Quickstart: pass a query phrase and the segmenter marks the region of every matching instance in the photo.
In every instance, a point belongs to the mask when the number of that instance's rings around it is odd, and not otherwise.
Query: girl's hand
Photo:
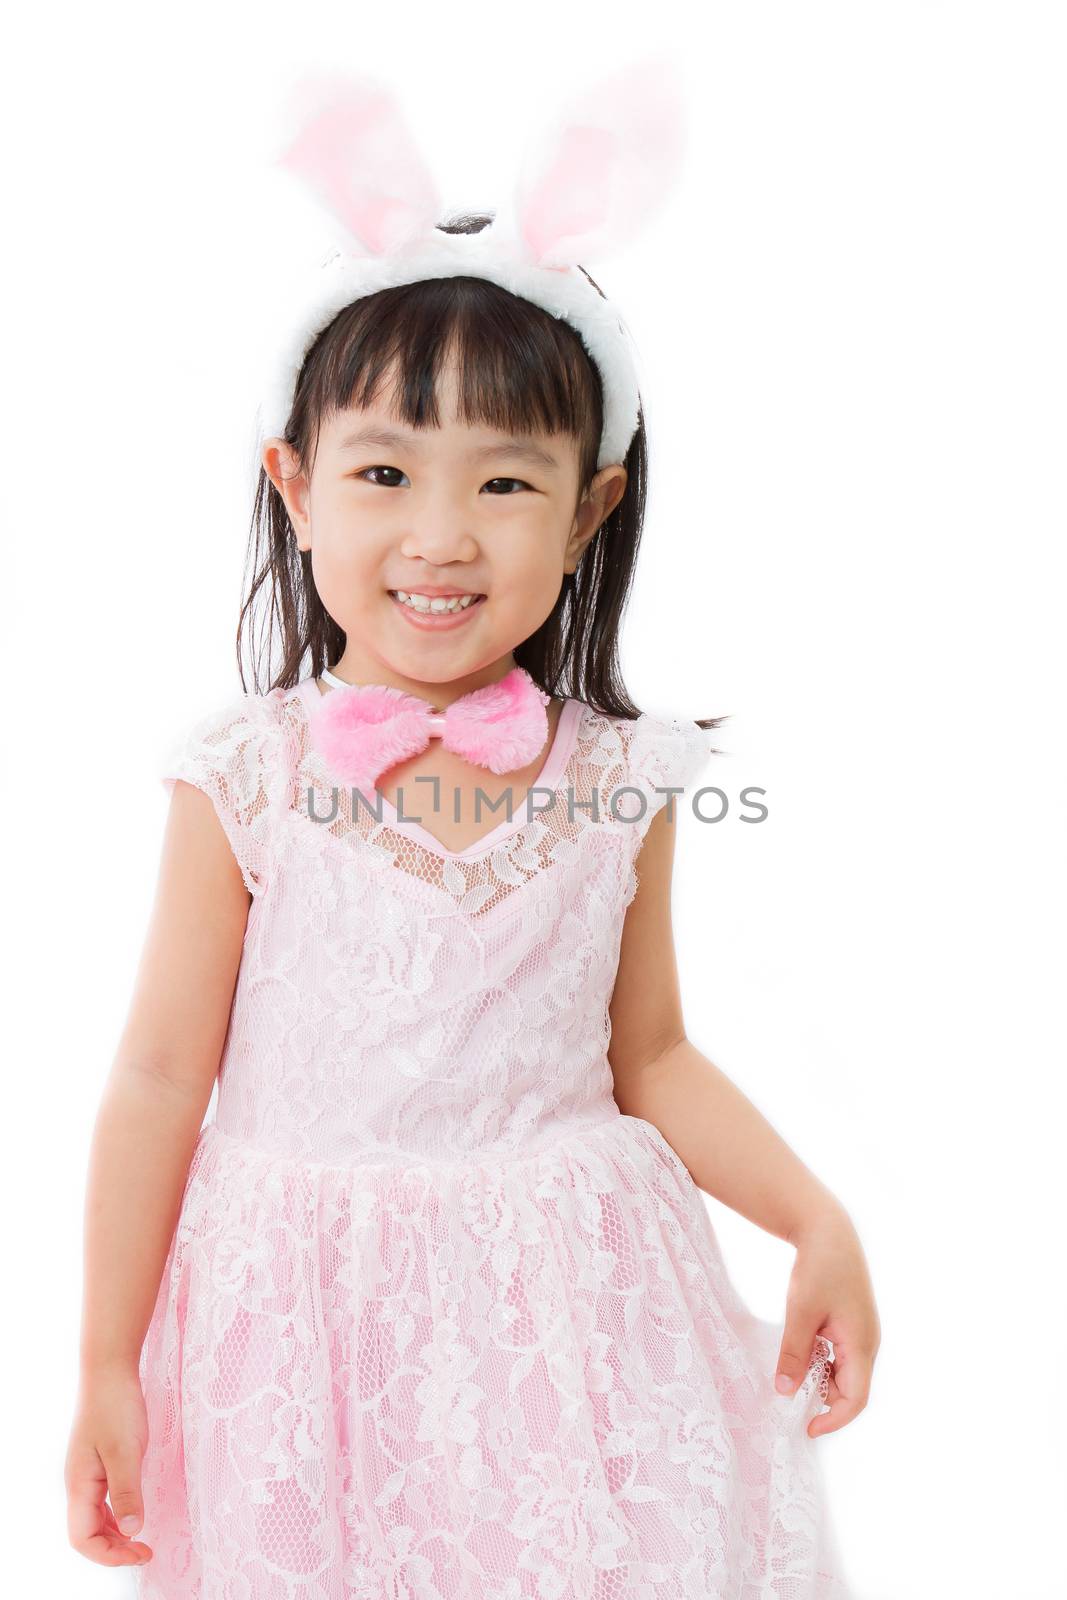
[[[142,1525],[141,1466],[148,1438],[147,1417],[137,1369],[124,1364],[83,1376],[65,1464],[65,1481],[68,1498],[68,1534],[70,1544],[87,1558],[104,1566],[140,1565],[152,1558],[150,1546],[131,1537]]]
[[[806,1431],[811,1438],[834,1431],[849,1423],[867,1404],[874,1360],[880,1343],[880,1324],[864,1252],[851,1220],[842,1208],[830,1208],[801,1229],[792,1239],[797,1251],[787,1292],[787,1314],[777,1367],[776,1388],[783,1393],[795,1392],[809,1365],[816,1335],[821,1333],[835,1345],[826,1399],[831,1409],[812,1418]]]

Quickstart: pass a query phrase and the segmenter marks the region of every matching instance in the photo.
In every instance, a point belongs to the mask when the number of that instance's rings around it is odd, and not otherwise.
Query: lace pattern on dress
[[[250,894],[257,898],[266,888],[273,848],[273,832],[278,810],[276,795],[283,772],[279,757],[280,731],[276,711],[268,697],[247,695],[198,719],[189,731],[173,744],[159,774],[169,793],[179,778],[201,789],[210,797]]]
[[[282,693],[277,708],[283,722],[293,780],[288,808],[306,821],[316,818],[314,824],[348,846],[368,846],[378,858],[442,895],[459,914],[479,920],[487,918],[533,878],[550,876],[554,867],[572,866],[590,832],[609,829],[625,838],[632,863],[652,819],[669,798],[661,789],[671,785],[683,790],[708,757],[708,734],[693,723],[646,713],[635,721],[613,718],[581,705],[567,758],[550,794],[536,785],[532,810],[521,798],[502,834],[496,827],[489,845],[455,852],[425,844],[384,812],[379,819],[371,806],[338,785],[309,743],[306,706],[302,694]],[[637,876],[633,876],[625,898],[631,899]],[[408,798],[412,812],[419,807]]]
[[[825,1392],[826,1343],[820,1341],[799,1394],[781,1398],[772,1387],[781,1328],[753,1317],[731,1287],[703,1200],[681,1160],[653,1124],[618,1111],[606,1051],[622,924],[642,840],[670,785],[685,787],[708,754],[702,729],[666,718],[612,719],[583,706],[552,810],[494,833],[485,848],[453,854],[357,808],[320,825],[307,816],[308,787],[328,806],[330,783],[309,750],[303,689],[252,697],[201,721],[167,769],[209,792],[254,896],[219,1074],[218,1112],[199,1135],[141,1361],[149,1431],[142,1479],[151,1562],[135,1571],[140,1600],[795,1600],[848,1600],[823,1514],[818,1461],[804,1430]]]

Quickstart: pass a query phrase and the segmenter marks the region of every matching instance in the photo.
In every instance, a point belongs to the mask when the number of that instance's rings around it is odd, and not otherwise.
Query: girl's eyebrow
[[[491,457],[508,457],[527,460],[536,465],[552,470],[557,469],[559,465],[557,458],[545,450],[531,443],[515,439],[508,439],[475,448],[468,452],[468,460],[475,461]],[[354,450],[369,445],[405,449],[417,452],[421,442],[415,435],[382,428],[368,427],[345,436],[337,446],[341,451]]]

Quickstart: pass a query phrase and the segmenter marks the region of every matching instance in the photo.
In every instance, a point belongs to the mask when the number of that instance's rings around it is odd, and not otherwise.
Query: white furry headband
[[[336,77],[304,79],[298,98],[299,131],[278,160],[304,180],[345,236],[296,294],[258,413],[261,440],[284,433],[301,364],[317,336],[346,305],[383,288],[454,275],[482,276],[572,325],[602,377],[604,422],[597,467],[623,462],[639,421],[639,389],[634,348],[620,312],[585,278],[577,259],[599,261],[630,240],[658,210],[679,168],[684,142],[679,88],[667,63],[644,63],[612,74],[575,98],[528,148],[509,208],[497,209],[490,224],[477,233],[446,233],[436,226],[441,214],[441,197],[390,89],[377,79]]]

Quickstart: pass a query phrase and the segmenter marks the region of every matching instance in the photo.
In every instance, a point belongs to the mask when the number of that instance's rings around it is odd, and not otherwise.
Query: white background
[[[1061,6],[1019,3],[600,5],[257,5],[23,7],[6,25],[3,349],[9,737],[4,829],[11,988],[4,1013],[10,1122],[4,1178],[6,1593],[118,1595],[121,1575],[92,1566],[67,1547],[62,1467],[77,1375],[82,1186],[92,1119],[125,1015],[152,897],[166,804],[156,767],[193,717],[240,692],[233,645],[250,508],[249,437],[275,272],[324,253],[318,215],[261,171],[271,111],[299,67],[330,64],[376,71],[398,86],[450,206],[495,204],[541,107],[613,66],[665,49],[687,78],[691,129],[686,174],[648,234],[622,257],[589,268],[626,315],[642,356],[652,464],[647,535],[624,637],[624,671],[640,706],[692,716],[732,712],[706,782],[767,788],[765,825],[683,823],[677,882],[678,940],[690,1037],[737,1081],[849,1208],[866,1243],[884,1330],[869,1406],[853,1424],[817,1444],[856,1600],[1022,1600],[1063,1594],[1064,1386],[1061,1131],[1064,840],[1061,634],[1065,407],[1065,39]],[[709,1200],[733,1277],[754,1311],[779,1318],[793,1251]]]

